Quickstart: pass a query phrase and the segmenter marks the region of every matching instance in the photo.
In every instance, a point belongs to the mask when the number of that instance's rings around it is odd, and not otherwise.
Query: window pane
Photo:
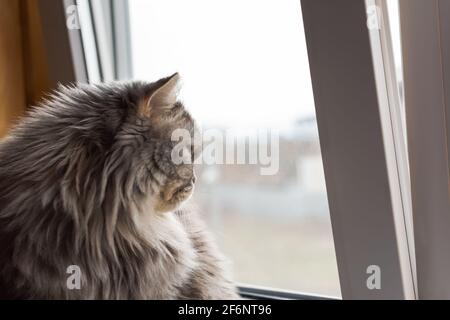
[[[394,55],[394,59],[396,70],[396,74],[399,82],[402,83],[403,81],[402,53],[401,43],[400,28],[399,3],[398,0],[392,0],[387,2],[388,16],[390,24],[390,30]]]
[[[406,130],[405,110],[404,99],[403,67],[402,53],[401,36],[400,20],[399,7],[399,0],[391,0],[387,2],[387,6],[389,23],[392,45],[393,53],[394,57],[395,71],[398,87],[400,99],[400,103],[402,115],[403,126]],[[406,131],[405,133],[405,140],[406,138]]]
[[[197,171],[199,177],[193,203],[200,211],[216,236],[222,249],[232,262],[234,275],[237,281],[250,284],[329,295],[340,296],[339,284],[318,135],[300,4],[299,0],[226,0],[130,0],[130,12],[134,78],[152,81],[178,71],[185,81],[181,96],[186,106],[200,123],[204,131],[214,128],[226,135],[226,149],[236,140],[249,150],[252,142],[257,141],[260,148],[273,148],[277,142],[280,150],[270,155],[271,164],[278,169],[271,175],[261,175],[261,161],[256,164],[224,164],[200,164]],[[265,144],[260,141],[263,134],[278,136]]]

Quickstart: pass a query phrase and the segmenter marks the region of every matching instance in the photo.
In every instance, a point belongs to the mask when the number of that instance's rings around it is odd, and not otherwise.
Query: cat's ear
[[[143,116],[149,116],[154,111],[168,110],[173,107],[177,100],[177,96],[181,87],[181,80],[179,75],[180,74],[176,73],[168,77],[160,80],[156,83],[157,87],[150,95],[151,96],[145,98],[143,102],[140,105],[139,109],[139,113]]]

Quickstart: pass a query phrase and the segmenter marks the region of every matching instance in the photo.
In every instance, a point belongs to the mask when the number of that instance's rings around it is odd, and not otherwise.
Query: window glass
[[[404,109],[403,78],[403,64],[402,57],[401,34],[400,25],[399,4],[399,0],[391,0],[387,2],[388,16],[392,43],[392,47],[394,56],[394,60],[396,71],[397,82],[399,87],[400,99],[402,109]]]
[[[192,204],[204,217],[216,237],[221,248],[231,261],[234,278],[241,283],[327,295],[340,296],[338,275],[324,177],[300,4],[299,0],[190,0],[129,0],[134,78],[152,81],[178,71],[184,80],[181,98],[202,127],[203,134],[213,138],[211,146],[222,146],[223,154],[235,149],[234,162],[223,156],[223,163],[210,164],[203,158],[197,169],[198,180]],[[251,161],[251,149],[257,143],[256,161]],[[238,162],[238,148],[245,152]]]

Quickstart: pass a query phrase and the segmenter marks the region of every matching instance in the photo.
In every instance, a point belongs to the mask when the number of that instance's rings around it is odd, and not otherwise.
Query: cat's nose
[[[197,179],[195,173],[194,173],[191,179],[192,183],[195,183]]]

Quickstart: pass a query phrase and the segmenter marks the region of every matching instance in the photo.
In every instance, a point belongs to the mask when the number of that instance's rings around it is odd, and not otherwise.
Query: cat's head
[[[180,79],[178,73],[153,83],[139,81],[127,82],[116,82],[94,85],[81,84],[70,86],[62,86],[37,107],[32,109],[14,128],[7,139],[0,141],[0,219],[11,219],[8,228],[23,230],[23,237],[30,237],[24,244],[35,243],[26,250],[46,249],[44,257],[56,250],[62,250],[62,242],[66,237],[79,243],[70,249],[88,246],[88,256],[103,256],[103,243],[113,249],[121,244],[123,239],[140,246],[137,231],[143,224],[141,218],[155,217],[155,221],[160,221],[161,215],[176,209],[192,194],[195,181],[193,160],[197,147],[188,140],[173,140],[173,133],[180,129],[194,137],[197,130],[193,119],[177,98]],[[181,146],[191,161],[180,162],[173,158],[174,151]],[[117,233],[121,235],[120,241],[114,238]]]
[[[177,73],[169,77],[162,79],[150,85],[138,101],[136,110],[136,122],[130,124],[144,127],[143,136],[144,140],[139,151],[140,155],[146,166],[146,171],[142,174],[147,177],[142,181],[151,189],[145,194],[150,195],[154,209],[158,212],[164,212],[176,209],[180,204],[191,196],[196,180],[193,163],[200,146],[195,144],[194,137],[199,132],[192,117],[185,109],[183,105],[177,98],[180,87],[180,77]],[[191,139],[179,140],[175,134],[179,129],[189,134]],[[181,147],[184,158],[181,162],[177,158],[180,154],[174,150]]]
[[[91,175],[90,170],[95,170],[97,176],[102,183],[99,191],[106,202],[121,200],[145,203],[146,208],[150,206],[157,212],[167,212],[175,209],[192,194],[196,178],[194,172],[193,160],[196,149],[193,143],[185,140],[182,145],[190,159],[181,163],[173,160],[173,151],[176,146],[180,147],[181,142],[174,139],[172,134],[177,130],[183,130],[193,137],[197,129],[194,120],[177,98],[180,85],[180,76],[176,74],[153,83],[139,82],[117,83],[93,86],[81,86],[64,90],[60,95],[66,103],[70,103],[69,111],[71,132],[66,133],[72,137],[68,143],[75,144],[75,148],[69,148],[71,161],[77,162],[81,160],[87,163],[80,165],[69,165],[76,170],[69,177],[75,175],[74,182]],[[58,97],[53,101],[59,101]],[[64,118],[68,115],[60,115]]]

